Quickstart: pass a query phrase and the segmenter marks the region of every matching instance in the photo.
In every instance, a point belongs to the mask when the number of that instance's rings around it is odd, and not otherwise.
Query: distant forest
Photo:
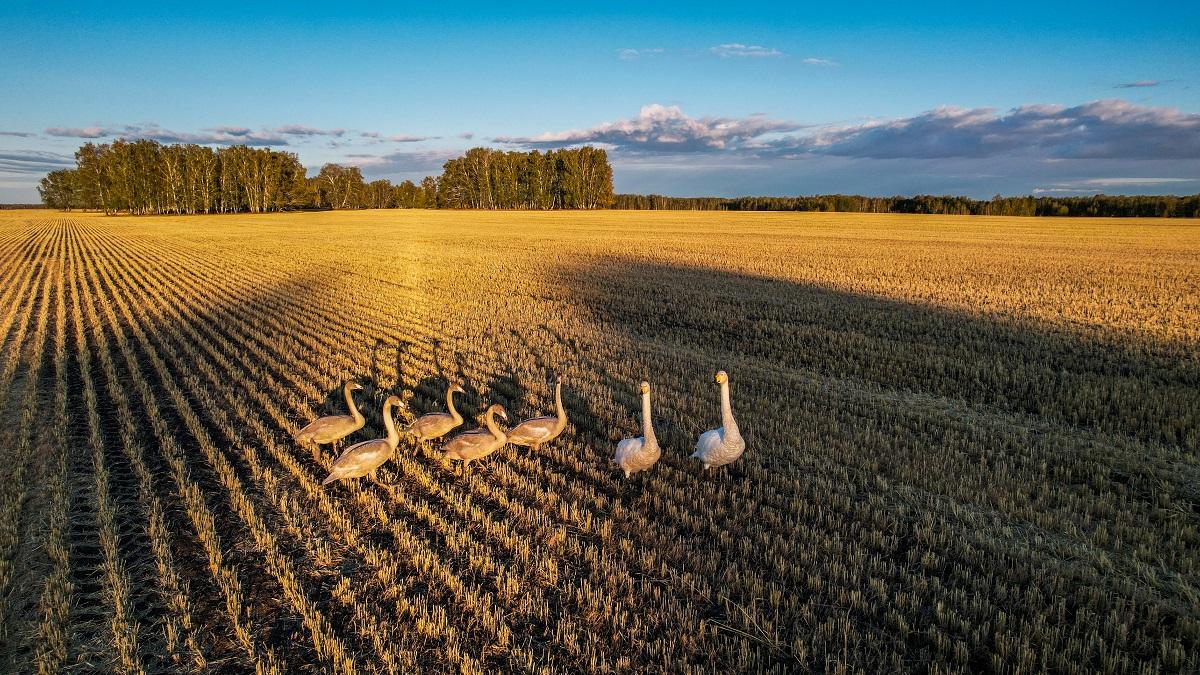
[[[853,195],[826,195],[787,197],[670,197],[658,195],[613,194],[613,173],[605,150],[592,147],[525,152],[475,148],[444,164],[442,175],[396,184],[384,179],[367,182],[358,167],[326,164],[311,178],[294,153],[237,145],[217,149],[199,145],[164,145],[151,140],[118,140],[108,144],[86,143],[75,153],[76,168],[53,171],[41,180],[39,190],[44,204],[50,208],[102,210],[107,213],[156,214],[195,214],[327,209],[442,208],[459,209],[604,209],[852,212],[1018,216],[1200,217],[1200,195],[1178,196],[997,197],[982,201],[959,196],[870,197]]]
[[[53,171],[40,181],[39,193],[49,208],[102,210],[107,213],[156,214],[194,214],[283,211],[317,208],[345,209],[386,208],[569,209],[609,208],[613,200],[612,171],[605,150],[589,147],[541,152],[507,152],[478,147],[444,164],[442,176],[394,184],[387,180],[365,181],[359,168],[328,163],[312,178],[294,153],[237,145],[216,149],[199,145],[164,145],[151,140],[117,141],[110,144],[86,143],[75,153],[76,168]]]
[[[989,200],[977,200],[959,196],[867,197],[855,195],[824,195],[793,197],[747,197],[729,198],[707,197],[684,198],[655,195],[617,194],[612,208],[619,209],[675,210],[775,211],[863,212],[884,213],[1017,216],[1166,217],[1200,217],[1200,195],[1182,196],[1119,196],[1100,195],[1076,197],[1002,197],[998,195]]]

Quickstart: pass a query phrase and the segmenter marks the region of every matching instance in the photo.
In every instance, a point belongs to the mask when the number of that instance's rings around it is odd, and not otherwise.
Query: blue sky
[[[0,9],[0,201],[35,201],[35,184],[45,171],[66,164],[79,143],[125,136],[211,143],[252,142],[295,151],[310,168],[329,161],[360,165],[368,177],[415,178],[438,171],[442,161],[474,145],[525,149],[592,142],[610,148],[618,191],[697,195],[856,193],[862,194],[1200,193],[1200,4],[985,3],[767,5],[749,2],[653,8],[641,3],[607,3],[598,7],[527,3],[513,10],[502,3],[376,7],[342,2],[313,7],[248,3],[6,3]]]

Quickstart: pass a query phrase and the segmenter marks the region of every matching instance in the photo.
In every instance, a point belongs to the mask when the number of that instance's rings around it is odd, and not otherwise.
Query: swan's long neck
[[[556,386],[556,403],[557,421],[555,426],[557,430],[561,431],[565,426],[567,422],[567,417],[562,403],[561,392],[561,381]]]
[[[352,395],[352,389],[348,384],[344,389],[344,394],[347,405],[351,415],[356,421],[361,423],[365,421],[361,413],[356,405]]]
[[[650,393],[645,391],[642,395],[643,436],[645,440],[645,445],[657,445],[655,433],[652,424]]]
[[[733,436],[740,437],[740,432],[732,412],[730,400],[730,394],[728,381],[721,383],[721,402],[722,424],[727,437]]]
[[[447,390],[447,394],[446,397],[448,410],[452,418],[457,422],[461,424],[463,419],[455,407],[453,397],[455,390],[451,388]]]
[[[382,411],[384,423],[387,433],[386,440],[394,450],[398,445],[400,437],[395,425],[392,413],[392,403],[389,401],[385,403]]]
[[[486,426],[496,439],[503,441],[507,440],[507,436],[498,428],[494,418],[495,413],[493,409],[489,409],[485,417],[485,422]]]

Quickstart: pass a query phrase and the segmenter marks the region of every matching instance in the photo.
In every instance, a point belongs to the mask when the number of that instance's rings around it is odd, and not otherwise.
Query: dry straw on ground
[[[88,667],[104,671],[540,672],[919,671],[1195,671],[1200,669],[1200,225],[1189,221],[1024,219],[814,214],[658,213],[491,213],[406,211],[163,218],[6,211],[0,218],[0,657],[2,672]],[[359,380],[367,425],[351,441],[380,436],[379,402],[399,393],[414,415],[442,408],[448,379],[462,383],[466,425],[493,401],[520,419],[550,410],[556,374],[563,374],[569,432],[537,452],[506,448],[467,473],[441,459],[435,446],[407,443],[377,477],[320,488],[336,449],[300,448],[291,437],[312,416],[342,411],[342,382]],[[716,369],[731,373],[734,407],[750,448],[738,464],[705,473],[689,455],[696,433],[719,423]],[[655,423],[664,458],[628,482],[608,461],[615,441],[639,432],[638,382],[653,382]]]

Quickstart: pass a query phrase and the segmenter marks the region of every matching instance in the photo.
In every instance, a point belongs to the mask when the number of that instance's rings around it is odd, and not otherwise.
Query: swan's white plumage
[[[737,460],[743,453],[745,449],[745,443],[739,434],[738,438],[727,437],[723,427],[704,432],[698,439],[695,451],[692,456],[700,460],[706,468],[723,466]]]
[[[345,383],[343,390],[344,395],[350,414],[321,417],[302,428],[296,435],[296,440],[302,443],[308,443],[327,444],[336,442],[362,428],[365,424],[365,419],[359,411],[350,392],[363,389],[361,385],[351,381]]]
[[[725,371],[719,371],[715,379],[721,388],[721,401],[722,427],[706,431],[698,438],[694,452],[691,457],[699,459],[703,464],[705,469],[727,465],[737,460],[743,453],[746,446],[733,416],[730,401],[728,377]]]
[[[724,442],[724,434],[722,428],[708,430],[700,436],[696,445],[696,451],[697,455],[705,455],[715,452]]]
[[[392,411],[393,407],[405,407],[397,396],[389,396],[383,406],[382,415],[387,435],[383,438],[364,441],[351,446],[334,461],[330,472],[321,485],[327,485],[338,480],[361,477],[370,474],[392,457],[399,443],[399,435],[395,427]]]
[[[643,427],[644,435],[640,437],[622,439],[617,445],[614,455],[613,462],[622,468],[627,478],[636,473],[648,470],[658,461],[661,455],[661,451],[654,434],[651,417],[650,397],[649,384],[643,381],[641,388],[643,411]]]

